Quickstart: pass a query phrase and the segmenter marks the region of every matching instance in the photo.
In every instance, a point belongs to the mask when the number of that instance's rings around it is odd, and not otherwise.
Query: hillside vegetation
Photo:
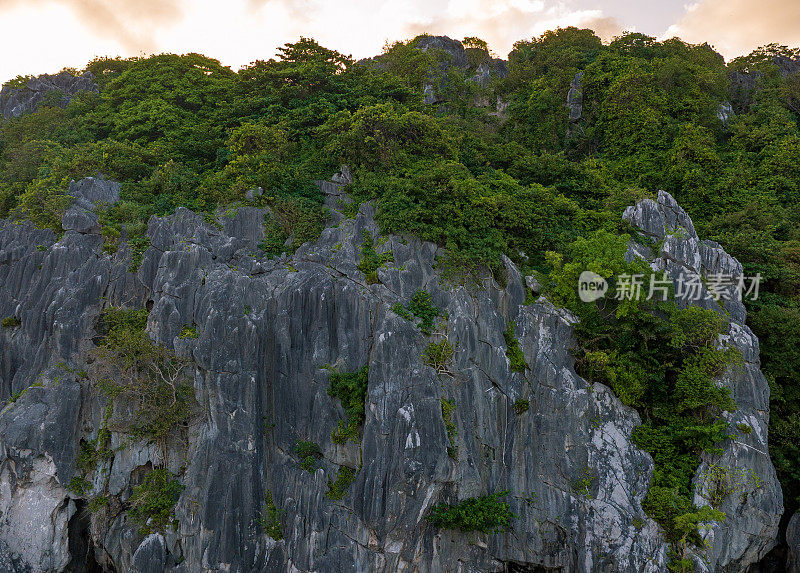
[[[280,48],[278,56],[235,72],[202,55],[163,55],[130,59],[98,59],[87,64],[101,90],[81,94],[65,107],[49,107],[0,123],[0,218],[27,219],[60,233],[69,180],[99,174],[122,182],[122,201],[101,213],[107,251],[115,251],[126,237],[135,255],[147,247],[143,232],[151,215],[165,215],[182,206],[211,215],[243,203],[271,207],[263,256],[276,256],[318,236],[327,218],[322,195],[314,184],[347,163],[355,176],[349,192],[358,201],[373,200],[382,233],[410,234],[446,247],[449,256],[441,263],[454,281],[468,280],[480,269],[490,269],[501,280],[501,256],[505,254],[527,272],[540,272],[555,301],[580,314],[578,369],[586,378],[610,385],[623,402],[637,408],[645,421],[634,437],[638,445],[654,455],[657,468],[645,506],[676,546],[695,541],[697,522],[722,517],[693,507],[691,481],[701,451],[712,451],[728,435],[720,413],[736,406],[712,380],[738,358],[714,347],[723,326],[714,313],[647,304],[601,309],[574,301],[575,271],[595,262],[615,275],[637,269],[623,259],[630,228],[620,221],[623,208],[664,188],[690,213],[700,235],[714,239],[744,264],[746,274],[763,276],[759,300],[749,302],[749,324],[761,341],[762,364],[773,390],[769,450],[782,482],[788,515],[797,508],[800,488],[800,352],[800,77],[781,64],[799,59],[798,51],[773,44],[727,64],[711,47],[629,33],[605,45],[589,30],[566,28],[516,43],[508,58],[508,74],[483,83],[469,79],[491,58],[481,41],[468,41],[465,65],[455,66],[448,51],[415,49],[421,38],[388,46],[380,57],[361,63],[306,38]],[[580,71],[583,105],[579,120],[571,122],[566,93]],[[437,92],[435,104],[422,103],[426,84]],[[264,192],[248,202],[246,191],[261,187]]]

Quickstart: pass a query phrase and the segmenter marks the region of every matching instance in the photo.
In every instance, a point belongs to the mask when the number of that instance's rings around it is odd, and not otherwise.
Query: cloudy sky
[[[336,2],[329,0],[0,0],[0,83],[20,74],[36,74],[57,71],[64,67],[82,68],[91,58],[101,55],[132,56],[157,52],[199,52],[218,59],[235,69],[256,59],[266,59],[274,55],[276,47],[301,35],[313,37],[324,45],[359,58],[378,54],[385,43],[427,32],[455,37],[476,36],[486,39],[495,53],[504,57],[517,39],[530,38],[555,27],[573,25],[592,28],[606,40],[625,30],[642,32],[662,38],[677,36],[689,42],[708,42],[729,59],[771,42],[800,46],[800,0],[699,0],[691,4],[681,0],[640,1],[620,0],[449,0],[348,0]]]

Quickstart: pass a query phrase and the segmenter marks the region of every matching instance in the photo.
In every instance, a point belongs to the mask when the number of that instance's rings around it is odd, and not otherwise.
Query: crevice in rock
[[[781,536],[779,535],[779,543],[748,571],[750,573],[783,573],[789,570],[787,566],[788,554],[788,548],[785,541],[781,541]]]
[[[90,534],[91,516],[88,510],[88,504],[85,500],[75,499],[76,510],[68,525],[68,545],[71,559],[65,570],[65,573],[115,573],[113,569],[106,570],[96,562],[94,551],[94,545]]]
[[[0,357],[0,399],[6,402],[13,392],[13,381],[19,367],[17,358],[10,344],[6,346]]]
[[[547,567],[537,564],[516,562],[512,561],[503,562],[503,573],[562,573],[562,567]]]
[[[775,546],[758,562],[749,569],[747,573],[782,573],[788,571],[792,571],[789,561],[790,555],[789,548],[786,537],[787,527],[791,518],[795,514],[796,504],[792,503],[787,503],[784,513],[781,518]]]

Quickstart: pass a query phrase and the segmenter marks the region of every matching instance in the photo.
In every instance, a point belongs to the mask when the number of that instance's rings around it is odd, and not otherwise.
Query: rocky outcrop
[[[721,382],[730,388],[738,407],[735,412],[724,414],[734,436],[719,455],[704,454],[695,479],[695,505],[710,504],[710,491],[718,480],[724,481],[721,491],[731,490],[718,506],[727,516],[725,521],[709,527],[705,534],[711,549],[705,554],[696,556],[697,571],[742,571],[765,555],[775,544],[783,508],[782,491],[768,452],[769,386],[760,369],[758,340],[745,323],[746,311],[734,284],[720,282],[714,277],[729,277],[735,280],[744,275],[741,264],[713,241],[700,241],[689,217],[668,193],[660,191],[656,201],[646,199],[625,211],[624,218],[656,242],[656,250],[632,244],[629,255],[646,257],[654,270],[666,272],[675,286],[699,276],[697,296],[677,299],[685,304],[695,304],[724,313],[729,318],[730,330],[723,343],[742,351],[743,364],[729,370]]]
[[[150,245],[136,274],[130,273],[128,252],[103,253],[101,236],[67,228],[62,237],[8,221],[0,223],[0,315],[19,317],[21,325],[0,330],[0,394],[5,397],[31,387],[0,413],[0,567],[40,571],[82,566],[75,536],[87,535],[93,562],[109,569],[183,572],[306,571],[666,571],[667,548],[658,526],[640,508],[654,467],[650,456],[633,446],[630,435],[641,419],[601,384],[590,384],[575,373],[572,356],[574,317],[542,298],[526,305],[525,279],[511,261],[505,259],[506,281],[461,285],[444,282],[435,264],[440,248],[409,237],[379,237],[371,205],[363,204],[353,219],[339,213],[317,242],[304,245],[291,257],[269,260],[259,254],[264,211],[245,206],[216,225],[185,209],[148,223]],[[173,445],[165,458],[155,447],[112,433],[113,457],[100,469],[112,495],[105,523],[93,517],[86,533],[76,526],[99,482],[84,496],[68,490],[80,441],[98,436],[105,400],[82,379],[100,311],[111,304],[149,309],[148,332],[154,340],[191,360],[194,392],[203,412],[189,430],[189,449]],[[755,472],[763,484],[745,498],[725,501],[729,519],[708,529],[707,570],[744,571],[772,545],[782,507],[774,471],[766,454],[767,386],[758,368],[758,342],[744,324],[744,309],[730,304],[731,330],[726,342],[742,349],[746,366],[725,376],[741,407],[729,421],[750,423],[754,432],[731,441],[718,461]],[[626,213],[628,220],[664,242],[659,253],[639,252],[667,271],[690,265],[706,272],[741,268],[715,244],[699,241],[685,213],[665,194]],[[185,486],[175,510],[177,524],[162,535],[143,536],[130,521],[125,505],[144,471],[163,464],[180,475]],[[492,535],[439,530],[424,519],[432,504],[505,491],[515,517],[510,532]],[[340,402],[328,395],[329,365],[346,372],[369,366],[365,424],[359,440],[338,445],[330,436],[344,416]],[[427,291],[445,318],[430,336],[394,310],[419,290]],[[365,232],[379,252],[391,252],[393,261],[378,269],[379,284],[369,284],[358,267]],[[281,512],[282,540],[268,538],[259,523],[267,490]],[[435,370],[420,358],[428,344],[447,339],[456,351],[445,369]],[[316,471],[304,471],[293,449],[298,440],[314,441],[322,450]],[[529,368],[523,372],[511,371],[503,333],[510,323]],[[356,478],[339,501],[325,495],[341,467],[356,469]],[[330,207],[338,207],[350,175],[345,170],[326,188]],[[75,189],[105,189],[102,197],[83,191],[85,201],[114,200],[109,182],[76,183]],[[448,433],[441,399],[452,401],[455,432]],[[185,325],[197,325],[198,338],[180,338]],[[26,526],[20,516],[35,516]]]
[[[450,64],[457,67],[464,68],[468,68],[468,61],[465,49],[463,45],[460,41],[452,39],[446,36],[421,36],[415,40],[415,48],[423,52],[427,52],[432,50],[445,52],[450,55],[451,60]]]
[[[86,72],[79,76],[75,76],[68,72],[63,71],[54,75],[46,74],[30,79],[25,87],[19,88],[10,88],[6,87],[0,90],[0,118],[6,119],[20,116],[24,113],[36,111],[41,104],[45,102],[52,106],[65,107],[76,94],[83,92],[97,92],[98,88],[94,81],[94,77],[90,72]]]
[[[467,79],[476,83],[482,87],[488,87],[494,79],[507,77],[508,73],[507,64],[504,60],[497,58],[492,58],[480,63],[474,71],[474,75]]]
[[[583,106],[583,97],[582,80],[584,72],[579,70],[575,75],[570,84],[570,88],[568,92],[566,105],[569,111],[568,119],[569,123],[566,136],[569,138],[574,136],[583,134],[583,128],[580,123],[582,118]]]
[[[790,573],[797,573],[800,569],[800,513],[796,512],[789,520],[785,533],[787,552],[786,572]]]
[[[728,123],[735,114],[732,104],[729,102],[724,102],[719,104],[717,112],[717,117],[724,125]]]
[[[773,60],[774,65],[777,66],[782,76],[786,77],[800,72],[800,58],[795,58],[783,55],[781,56],[776,56]]]
[[[65,487],[73,473],[75,446],[79,437],[76,425],[81,404],[81,387],[73,382],[66,382],[53,388],[32,387],[0,416],[0,432],[3,437],[3,449],[0,454],[0,510],[2,517],[0,524],[0,536],[11,560],[0,563],[0,569],[43,571],[63,571],[71,560],[68,543],[69,533],[68,525],[77,507]]]
[[[493,58],[486,49],[474,47],[466,48],[460,41],[444,36],[435,36],[423,35],[413,39],[410,45],[423,52],[431,52],[437,55],[438,66],[432,69],[425,84],[421,86],[423,91],[423,102],[428,105],[439,104],[446,102],[444,95],[447,85],[447,73],[450,68],[457,68],[467,75],[466,80],[484,88],[489,87],[494,80],[504,78],[508,75],[508,66],[506,61],[499,58]],[[380,55],[373,58],[359,61],[361,65],[370,65],[382,69],[384,56]],[[477,102],[479,106],[485,107],[489,105],[489,100]]]
[[[62,226],[65,231],[73,231],[84,234],[89,233],[99,234],[101,230],[98,217],[94,210],[101,205],[112,205],[119,201],[120,183],[89,177],[78,182],[72,181],[69,188],[69,194],[74,200],[62,218]]]
[[[166,555],[167,553],[166,544],[163,536],[159,534],[151,534],[143,541],[134,554],[132,560],[132,573],[147,573],[156,571],[163,571],[166,564]]]
[[[760,70],[742,71],[735,70],[728,73],[728,94],[731,101],[731,110],[739,113],[747,110],[753,100],[754,94],[758,87],[763,74]],[[800,59],[783,55],[772,57],[772,63],[778,70],[781,76],[785,78],[800,72]],[[726,121],[720,117],[723,122]]]
[[[567,106],[569,110],[569,121],[572,123],[578,122],[582,116],[583,96],[581,83],[584,72],[577,72],[570,84],[570,89],[567,96]]]

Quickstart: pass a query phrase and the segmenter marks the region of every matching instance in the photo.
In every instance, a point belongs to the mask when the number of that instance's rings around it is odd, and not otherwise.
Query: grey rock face
[[[786,542],[788,549],[787,569],[788,573],[797,573],[800,569],[800,512],[796,512],[789,521],[786,531]]]
[[[253,201],[257,197],[263,196],[263,188],[259,187],[257,188],[246,190],[245,197],[247,201]]]
[[[77,77],[64,71],[54,75],[47,74],[30,79],[24,88],[3,88],[0,92],[0,117],[7,119],[19,116],[27,112],[33,112],[49,97],[49,102],[54,105],[66,106],[74,96],[81,92],[97,92],[98,88],[94,81],[94,77],[89,71]],[[52,95],[54,91],[56,95]]]
[[[492,58],[478,65],[474,75],[467,80],[474,82],[483,87],[489,86],[493,78],[504,78],[508,76],[508,71],[507,64],[504,60],[497,58]]]
[[[98,217],[93,211],[100,205],[111,205],[119,201],[120,183],[99,178],[88,177],[78,182],[73,180],[69,187],[69,194],[75,198],[74,202],[69,207],[62,218],[62,226],[65,231],[72,231],[83,234],[100,234],[101,230]]]
[[[346,187],[353,182],[353,177],[348,166],[342,165],[340,172],[334,175],[330,181],[315,181],[316,185],[325,196],[324,203],[331,211],[331,223],[339,223],[344,218],[340,211],[346,206],[352,203],[352,199],[346,192]]]
[[[570,89],[567,96],[567,106],[569,109],[569,118],[570,122],[576,122],[581,119],[582,113],[583,96],[581,82],[584,72],[581,72],[576,73],[570,85]]]
[[[447,69],[454,67],[467,71],[470,67],[468,52],[460,41],[452,39],[446,36],[426,36],[418,39],[415,47],[424,52],[431,50],[441,50],[449,55],[449,60],[440,64],[440,72],[444,72],[446,78]],[[468,48],[481,55],[483,59],[474,70],[473,75],[466,80],[475,83],[483,87],[488,87],[494,78],[505,78],[508,74],[507,62],[498,58],[491,58],[487,52],[476,48]],[[423,85],[423,103],[430,105],[440,103],[444,101],[440,95],[443,90],[444,86],[436,86],[434,82]],[[481,106],[485,106],[486,102],[477,102]]]
[[[541,286],[537,279],[533,276],[525,276],[525,284],[531,291],[534,295],[538,295],[541,291]]]
[[[166,544],[163,536],[159,534],[150,534],[136,550],[133,556],[131,571],[133,573],[146,573],[163,571],[166,564]]]
[[[570,84],[570,88],[568,92],[566,105],[569,111],[569,125],[567,129],[567,138],[572,137],[583,133],[583,128],[581,124],[583,105],[583,96],[582,79],[584,71],[577,72]]]
[[[336,174],[332,177],[331,181],[336,184],[345,186],[353,183],[353,177],[351,171],[347,165],[342,165],[339,173]]]
[[[756,562],[774,546],[783,509],[782,491],[768,453],[767,431],[769,407],[769,387],[760,369],[758,340],[745,323],[746,311],[743,303],[731,289],[722,292],[717,302],[705,283],[701,283],[698,301],[691,303],[728,313],[730,328],[722,343],[740,350],[743,357],[743,366],[730,368],[721,381],[729,387],[738,406],[737,411],[724,415],[735,436],[718,456],[705,454],[695,478],[695,505],[707,505],[717,476],[724,475],[724,480],[739,484],[735,493],[725,496],[719,508],[728,516],[723,523],[713,523],[704,534],[711,547],[705,554],[696,556],[696,569],[703,571],[739,571]],[[668,193],[659,191],[657,201],[645,200],[626,210],[623,218],[660,243],[660,249],[649,257],[652,269],[666,272],[676,285],[679,277],[697,274],[705,278],[721,274],[738,278],[743,275],[742,265],[713,242],[699,240],[690,218]],[[735,430],[740,425],[748,426],[752,430],[746,434]],[[633,244],[629,256],[637,256]]]
[[[99,234],[101,229],[97,215],[89,210],[74,205],[69,207],[62,218],[62,226],[64,230],[72,231],[84,234],[92,233]]]
[[[718,109],[717,114],[718,119],[724,124],[728,123],[735,114],[731,102],[724,102],[719,105]]]
[[[491,80],[491,74],[492,68],[486,63],[481,63],[478,67],[474,76],[468,79],[484,87],[488,86]]]
[[[736,113],[741,113],[747,110],[751,103],[761,74],[757,72],[746,73],[737,71],[729,72],[728,78],[729,80],[728,97],[732,103],[732,107]]]
[[[87,177],[77,182],[73,180],[70,184],[69,189],[69,195],[75,197],[77,204],[87,209],[91,209],[101,204],[112,205],[119,201],[120,195],[120,184],[114,181],[101,178]]]
[[[510,104],[510,102],[503,101],[502,98],[498,96],[495,102],[495,111],[489,112],[488,115],[497,117],[502,120],[506,119],[506,110]]]
[[[13,535],[4,535],[3,539],[10,561],[0,564],[6,570],[21,566],[32,571],[63,571],[71,560],[68,550],[68,523],[76,508],[56,479],[53,466],[43,457],[38,457],[28,463],[22,464],[20,473],[11,469],[12,464],[5,464],[5,468],[0,474],[0,479],[8,489],[0,499],[0,508],[3,512],[2,531],[13,531]]]
[[[91,521],[96,560],[121,570],[174,571],[504,571],[513,565],[537,570],[651,572],[666,570],[667,549],[658,527],[640,508],[653,468],[651,457],[633,446],[630,435],[641,419],[601,384],[590,384],[576,374],[571,353],[575,318],[543,299],[525,306],[524,278],[508,259],[505,287],[487,278],[481,286],[444,284],[434,264],[441,251],[434,244],[393,236],[378,239],[372,206],[364,203],[354,219],[338,215],[316,243],[303,245],[293,257],[268,261],[259,254],[264,211],[245,206],[218,227],[185,209],[149,222],[150,245],[137,275],[130,275],[124,248],[114,255],[103,254],[100,236],[67,231],[61,239],[25,224],[0,223],[0,314],[21,317],[20,328],[0,331],[0,368],[4,396],[42,380],[0,414],[0,569],[26,565],[32,570],[62,570],[69,561],[70,518],[80,497],[64,488],[72,476],[79,439],[96,437],[105,403],[81,378],[100,308],[110,304],[150,308],[148,332],[154,340],[193,360],[194,391],[203,413],[189,431],[189,449],[172,444],[166,462],[186,486],[175,509],[178,528],[144,539],[121,510],[145,468],[165,462],[154,447],[112,434],[116,454],[104,467],[114,501],[108,524]],[[766,452],[767,386],[759,370],[757,341],[733,308],[729,343],[742,348],[746,367],[725,377],[741,406],[729,421],[750,423],[754,431],[725,447],[724,462],[754,471],[763,482],[761,489],[724,507],[730,518],[709,530],[708,570],[743,571],[772,545],[782,508],[779,488]],[[665,194],[657,201],[635,207],[627,219],[667,238],[653,265],[687,264],[708,270],[741,268],[715,244],[698,241],[688,216]],[[510,532],[491,535],[434,529],[424,518],[433,504],[507,490],[515,518]],[[340,402],[328,395],[329,366],[351,372],[366,364],[370,366],[362,439],[337,445],[330,436],[345,415]],[[447,315],[430,337],[392,310],[422,288]],[[368,285],[358,266],[364,230],[376,238],[376,250],[392,253],[394,261],[378,269],[379,284]],[[456,350],[446,373],[438,373],[420,358],[429,343],[446,339]],[[267,489],[282,515],[282,540],[268,538],[259,524]],[[292,448],[299,439],[319,443],[323,455],[314,474],[302,470]],[[511,323],[530,369],[512,373],[503,334]],[[341,501],[324,495],[342,465],[358,471]],[[442,413],[442,398],[456,404],[452,419],[457,431],[451,444]],[[197,339],[179,338],[184,325],[197,325]],[[20,515],[37,515],[35,535],[21,521]],[[514,401],[529,400],[529,411],[516,415]],[[348,175],[343,171],[332,185],[338,189]]]
[[[508,65],[506,61],[499,58],[492,58],[486,50],[475,48],[465,48],[461,42],[445,36],[423,36],[416,39],[415,48],[425,52],[432,50],[443,51],[447,56],[444,61],[440,62],[438,68],[432,69],[426,81],[422,87],[423,93],[423,103],[430,105],[443,103],[445,99],[442,95],[445,91],[447,73],[448,69],[455,67],[464,72],[472,72],[466,81],[475,83],[482,87],[488,87],[494,79],[508,77]],[[357,64],[373,67],[379,70],[385,70],[386,66],[383,54],[375,57],[360,60]],[[498,98],[495,110],[490,115],[502,116],[505,106]],[[488,99],[476,98],[475,105],[479,107],[486,107],[492,104]],[[477,57],[471,55],[470,51],[474,53]]]
[[[68,546],[68,524],[76,509],[65,490],[74,470],[75,444],[78,438],[75,424],[81,403],[81,388],[77,384],[66,382],[53,388],[32,387],[13,404],[5,408],[0,416],[0,434],[3,438],[0,458],[0,532],[13,531],[13,535],[0,534],[8,555],[8,560],[0,561],[0,569],[24,564],[33,571],[62,571],[70,561]]]
[[[759,81],[763,74],[761,71],[753,70],[748,72],[734,71],[729,72],[728,76],[729,82],[729,96],[735,105],[731,108],[738,112],[746,109],[752,103],[756,90],[759,89]],[[772,62],[778,69],[781,76],[786,77],[796,74],[800,71],[800,59],[795,59],[785,56],[777,56],[773,58]]]
[[[421,51],[426,52],[430,50],[441,50],[449,54],[452,59],[452,65],[464,68],[468,65],[465,49],[460,41],[452,39],[446,36],[425,36],[418,39],[415,47]]]
[[[773,59],[773,63],[779,68],[781,75],[785,77],[796,74],[800,71],[800,58],[793,58],[786,56],[777,56]]]
[[[437,96],[433,84],[425,84],[423,88],[423,103],[427,105],[435,104],[441,101]]]

